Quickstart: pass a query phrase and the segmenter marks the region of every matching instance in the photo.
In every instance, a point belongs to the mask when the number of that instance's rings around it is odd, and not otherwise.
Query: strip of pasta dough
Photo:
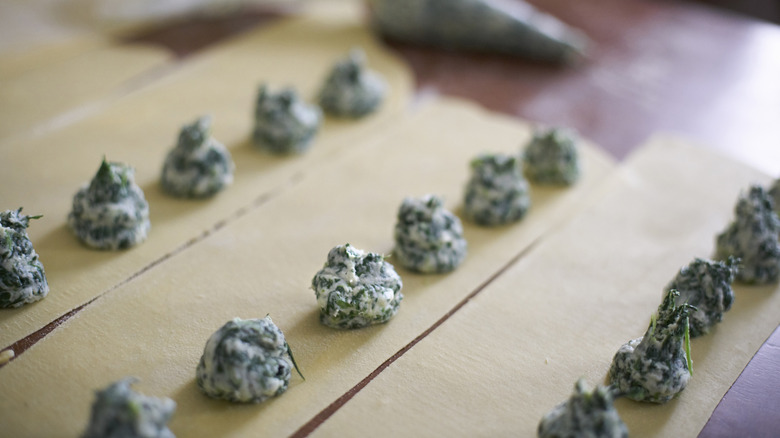
[[[312,276],[321,268],[330,248],[347,242],[361,249],[388,254],[392,249],[392,232],[398,207],[403,197],[434,193],[444,196],[447,207],[457,211],[468,174],[468,163],[476,154],[487,151],[515,153],[530,136],[529,126],[507,117],[491,115],[475,107],[449,100],[428,105],[405,123],[383,130],[376,140],[304,175],[301,182],[182,252],[94,302],[24,354],[0,370],[0,412],[5,428],[19,437],[45,435],[53,430],[75,436],[86,424],[93,390],[130,374],[142,378],[137,390],[151,395],[172,397],[179,405],[170,427],[179,436],[282,436],[293,432],[449,311],[456,304],[541,236],[552,232],[591,200],[614,166],[611,159],[591,145],[583,144],[580,151],[584,170],[581,180],[570,188],[546,189],[532,187],[532,208],[522,222],[489,230],[465,222],[465,236],[469,242],[469,254],[458,270],[446,275],[417,275],[400,268],[405,296],[398,314],[386,324],[353,331],[339,331],[320,324],[314,292],[309,289]],[[268,313],[283,331],[307,380],[294,377],[287,393],[262,405],[238,406],[205,397],[196,387],[193,374],[208,336],[232,317],[263,317]],[[176,223],[189,219],[183,213]]]
[[[195,238],[257,202],[284,189],[299,176],[316,170],[334,157],[361,148],[362,142],[406,110],[412,93],[412,79],[407,67],[376,43],[357,12],[346,9],[341,14],[304,15],[243,35],[185,63],[182,67],[140,91],[127,96],[95,116],[40,137],[0,145],[0,162],[15,164],[0,171],[0,196],[6,209],[24,207],[24,213],[45,215],[28,229],[33,243],[45,267],[51,289],[47,298],[35,304],[0,312],[0,346],[4,347],[37,330],[55,318],[105,292]],[[306,99],[312,99],[334,61],[344,56],[354,45],[364,48],[370,67],[382,73],[389,86],[387,100],[378,112],[360,121],[327,119],[309,152],[301,156],[277,157],[257,151],[249,142],[253,120],[254,102],[259,84],[266,81],[273,87],[295,85]],[[152,228],[147,241],[127,251],[111,252],[95,251],[80,244],[65,224],[76,189],[94,175],[104,155],[111,161],[122,161],[136,168],[136,180],[149,200]],[[213,116],[214,137],[230,149],[236,164],[235,183],[212,199],[201,201],[175,199],[162,193],[158,180],[166,153],[174,145],[181,126],[208,112]]]
[[[706,150],[668,137],[659,137],[635,153],[610,181],[609,194],[533,251],[376,378],[315,432],[313,436],[444,436],[533,436],[542,416],[569,397],[578,378],[584,376],[590,385],[603,384],[614,353],[626,341],[642,336],[663,295],[663,289],[681,267],[696,257],[710,257],[716,236],[731,220],[738,193],[752,183],[766,183],[768,178],[757,171]],[[693,378],[678,398],[661,406],[621,399],[616,405],[632,437],[696,436],[729,387],[780,321],[780,293],[776,285],[764,287],[737,286],[734,306],[710,334],[692,340]]]

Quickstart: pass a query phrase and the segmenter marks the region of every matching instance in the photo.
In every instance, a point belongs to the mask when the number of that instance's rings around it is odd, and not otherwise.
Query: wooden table
[[[776,128],[780,107],[780,27],[688,3],[629,0],[593,0],[586,2],[567,0],[533,0],[535,4],[586,32],[595,43],[589,57],[576,66],[561,67],[496,55],[458,53],[389,42],[390,47],[408,62],[415,74],[418,95],[434,93],[468,98],[490,109],[548,125],[571,126],[621,160],[656,131],[671,131],[732,155],[776,176],[780,172],[780,131]],[[716,409],[700,436],[775,436],[780,427],[780,372],[780,330],[774,331]],[[193,19],[125,37],[122,43],[147,42],[163,45],[181,57],[197,52],[213,42],[273,20],[279,13],[253,11],[217,19]],[[52,329],[54,325],[38,334],[38,339]]]

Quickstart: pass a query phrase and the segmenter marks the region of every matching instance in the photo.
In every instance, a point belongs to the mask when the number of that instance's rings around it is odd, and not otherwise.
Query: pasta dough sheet
[[[56,46],[69,46],[87,40],[96,40],[133,32],[150,23],[144,23],[114,20],[104,12],[107,6],[105,1],[84,0],[16,0],[3,0],[0,4],[0,61],[7,59],[16,60],[28,53],[42,54],[47,52],[58,56],[61,51],[50,52],[49,49]],[[155,2],[158,12],[162,2]]]
[[[764,175],[713,153],[670,138],[658,137],[640,150],[612,177],[608,194],[536,248],[438,328],[378,376],[312,435],[317,436],[447,436],[534,436],[540,418],[571,395],[577,378],[584,377],[590,385],[603,384],[615,351],[626,341],[643,335],[663,296],[663,289],[681,267],[696,257],[708,257],[713,253],[714,238],[730,221],[737,194],[751,183],[768,181]],[[735,287],[735,305],[710,335],[692,340],[693,378],[681,396],[663,406],[620,400],[616,405],[632,437],[696,436],[726,391],[780,320],[780,293],[774,287]]]
[[[117,102],[98,115],[37,138],[0,145],[0,162],[15,163],[0,172],[0,198],[7,209],[23,206],[27,214],[44,214],[28,231],[45,267],[52,291],[45,300],[17,309],[0,311],[0,346],[4,347],[38,329],[59,316],[111,288],[240,211],[284,189],[300,175],[309,173],[341,154],[359,149],[364,141],[406,110],[412,88],[410,72],[403,64],[383,50],[360,23],[358,13],[298,17],[242,36],[190,61],[180,69]],[[333,62],[347,53],[355,45],[365,49],[370,67],[382,73],[389,86],[387,99],[379,112],[359,121],[327,119],[310,150],[301,156],[277,157],[257,151],[249,142],[253,121],[254,102],[259,82],[266,81],[276,86],[296,85],[305,97],[313,97]],[[152,228],[147,242],[126,251],[112,252],[94,251],[80,244],[65,224],[75,191],[94,175],[104,154],[110,160],[128,163],[136,168],[136,180],[149,200]],[[233,185],[210,200],[180,200],[162,194],[158,181],[165,155],[175,143],[181,126],[208,112],[214,116],[213,135],[230,149],[237,167]]]
[[[22,74],[49,66],[58,64],[95,49],[107,47],[110,43],[105,39],[98,37],[90,37],[75,38],[21,51],[14,53],[0,53],[0,79],[7,80],[15,78]]]
[[[68,113],[74,111],[83,111],[86,106],[94,104],[112,96],[119,96],[132,80],[143,74],[163,65],[171,59],[170,54],[164,49],[146,46],[131,46],[115,47],[111,46],[88,51],[58,62],[54,62],[5,80],[0,92],[0,140],[4,140],[5,148],[17,147],[17,138],[20,134],[29,136],[33,130],[55,122],[56,118],[68,117]]]
[[[396,316],[386,324],[353,331],[335,330],[320,324],[311,278],[322,266],[331,247],[348,242],[361,249],[384,253],[391,252],[396,211],[404,197],[436,192],[444,197],[449,208],[457,209],[468,174],[468,163],[478,152],[489,151],[515,153],[530,134],[529,127],[506,117],[491,115],[475,107],[451,101],[427,105],[406,123],[383,130],[376,140],[304,175],[301,182],[182,252],[94,302],[0,371],[0,422],[17,437],[45,435],[55,429],[64,435],[76,435],[87,423],[93,389],[130,374],[142,378],[137,389],[151,395],[172,397],[179,405],[170,427],[179,436],[282,436],[293,432],[429,327],[540,235],[549,233],[589,202],[614,167],[610,159],[588,144],[580,149],[585,173],[579,182],[569,189],[532,189],[533,208],[521,223],[487,230],[465,222],[465,234],[471,248],[463,265],[448,275],[418,275],[399,268],[405,297]],[[193,376],[207,338],[231,317],[263,317],[269,313],[285,334],[307,381],[294,375],[289,390],[281,397],[260,405],[237,405],[209,399],[198,391]]]
[[[98,33],[73,22],[72,18],[83,17],[91,5],[83,4],[91,0],[71,0],[67,7],[57,0],[6,0],[0,3],[0,56],[14,56],[59,42],[93,38]],[[74,1],[82,2],[79,6],[73,5]]]

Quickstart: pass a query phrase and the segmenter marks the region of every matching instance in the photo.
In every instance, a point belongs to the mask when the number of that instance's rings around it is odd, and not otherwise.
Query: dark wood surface
[[[392,45],[413,66],[419,89],[468,98],[481,103],[487,108],[543,123],[571,126],[621,159],[656,131],[672,131],[754,162],[762,160],[764,150],[780,145],[780,131],[774,128],[780,112],[780,95],[776,78],[780,78],[780,27],[755,20],[731,15],[698,5],[684,3],[610,0],[581,2],[569,0],[537,0],[533,2],[586,32],[594,42],[589,58],[573,68],[560,67],[491,55],[463,55],[397,44]],[[780,162],[768,170],[780,173]]]
[[[780,27],[767,22],[727,13],[700,4],[665,1],[615,0],[532,0],[534,4],[586,32],[595,44],[588,58],[574,67],[562,67],[497,55],[452,52],[387,42],[413,68],[418,93],[436,93],[467,98],[490,109],[548,125],[554,124],[572,127],[620,160],[658,131],[673,132],[737,157],[778,176],[780,170]],[[768,339],[720,403],[700,437],[780,436],[780,329]],[[242,15],[212,20],[190,20],[128,38],[126,42],[143,41],[165,45],[182,57],[224,37],[261,24],[274,15],[263,12],[247,12]]]

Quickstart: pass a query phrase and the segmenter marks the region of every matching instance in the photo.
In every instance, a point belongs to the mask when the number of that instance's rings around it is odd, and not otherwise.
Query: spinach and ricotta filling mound
[[[319,94],[319,104],[326,113],[333,116],[358,118],[373,112],[378,108],[382,101],[385,93],[386,85],[381,76],[374,72],[368,70],[365,66],[366,62],[364,51],[357,49],[353,49],[346,58],[339,61],[334,65]]]
[[[211,136],[211,118],[206,116],[200,118],[193,123],[182,128],[176,146],[170,151],[165,160],[162,171],[161,184],[164,190],[169,194],[180,197],[201,198],[212,196],[233,182],[234,163],[228,150]]]
[[[752,186],[747,194],[741,194],[735,207],[735,220],[716,239],[716,259],[725,260],[732,256],[741,259],[740,268],[736,275],[736,280],[745,283],[765,284],[778,281],[780,274],[780,243],[777,236],[780,231],[780,220],[773,210],[774,205],[771,199],[763,188],[759,186]]]
[[[29,216],[21,214],[22,207],[17,210],[8,210],[0,213],[0,308],[14,308],[40,300],[48,294],[49,288],[43,265],[40,260],[26,231],[31,219],[37,219],[42,216]]]
[[[560,404],[542,418],[537,430],[538,438],[570,438],[579,437],[602,438],[628,438],[628,430],[614,406],[614,395],[612,387],[598,386],[590,391],[583,378],[576,382],[574,392],[568,400]]]
[[[271,92],[266,85],[261,85],[256,103],[253,141],[258,148],[277,154],[286,154],[301,153],[308,149],[320,126],[322,117],[321,110],[316,106],[308,105],[300,99],[294,89],[287,88],[275,93]]]
[[[538,184],[559,185],[570,185],[578,180],[580,173],[580,168],[577,147],[577,140],[573,134],[563,129],[553,128],[548,130],[537,130],[532,139],[527,145],[522,153],[524,174],[531,181]]]
[[[441,273],[451,271],[460,265],[467,253],[467,243],[463,236],[463,229],[460,220],[453,214],[444,208],[442,199],[434,195],[427,195],[421,198],[406,198],[400,206],[394,231],[395,244],[393,255],[403,266],[413,271],[424,273]]]
[[[724,313],[730,309],[734,300],[734,292],[731,286],[739,269],[739,260],[731,257],[726,261],[714,261],[697,258],[688,265],[681,269],[665,290],[676,289],[680,294],[677,302],[690,304],[696,308],[689,316],[690,330],[690,337],[696,337],[706,334],[717,323],[721,322]]]
[[[146,396],[133,391],[130,387],[137,379],[131,378],[126,378],[110,385],[106,388],[96,392],[96,398],[92,406],[90,423],[81,438],[174,438],[174,434],[169,430],[167,424],[174,412],[177,404],[171,399]]]
[[[665,297],[644,336],[632,340],[620,347],[613,359],[609,373],[610,384],[623,395],[633,400],[660,403],[665,403],[679,394],[686,386],[691,376],[691,367],[688,315],[693,308],[688,304],[675,305],[675,301],[680,293],[671,289]]]
[[[504,224],[520,220],[524,217],[530,206],[529,186],[522,174],[517,157],[500,154],[486,154],[478,157],[471,162],[472,175],[466,186],[463,212],[465,217],[481,225],[492,226]]]
[[[208,340],[196,371],[196,381],[199,388],[208,396],[233,402],[259,403],[285,392],[288,387],[291,375],[291,369],[295,364],[289,347],[281,330],[267,316],[262,319],[244,319],[236,318],[228,322],[214,333]]]
[[[144,241],[150,228],[148,204],[141,189],[134,183],[134,172],[132,168],[122,163],[108,162],[104,159],[97,173],[90,183],[83,186],[74,196],[72,210],[68,217],[68,224],[80,240],[89,247],[106,250],[126,249]]]
[[[312,284],[320,309],[320,321],[327,326],[343,329],[359,328],[386,322],[397,313],[403,296],[401,292],[402,282],[392,265],[386,262],[382,255],[361,250],[347,244],[337,246],[330,250],[324,267],[313,277]]]

